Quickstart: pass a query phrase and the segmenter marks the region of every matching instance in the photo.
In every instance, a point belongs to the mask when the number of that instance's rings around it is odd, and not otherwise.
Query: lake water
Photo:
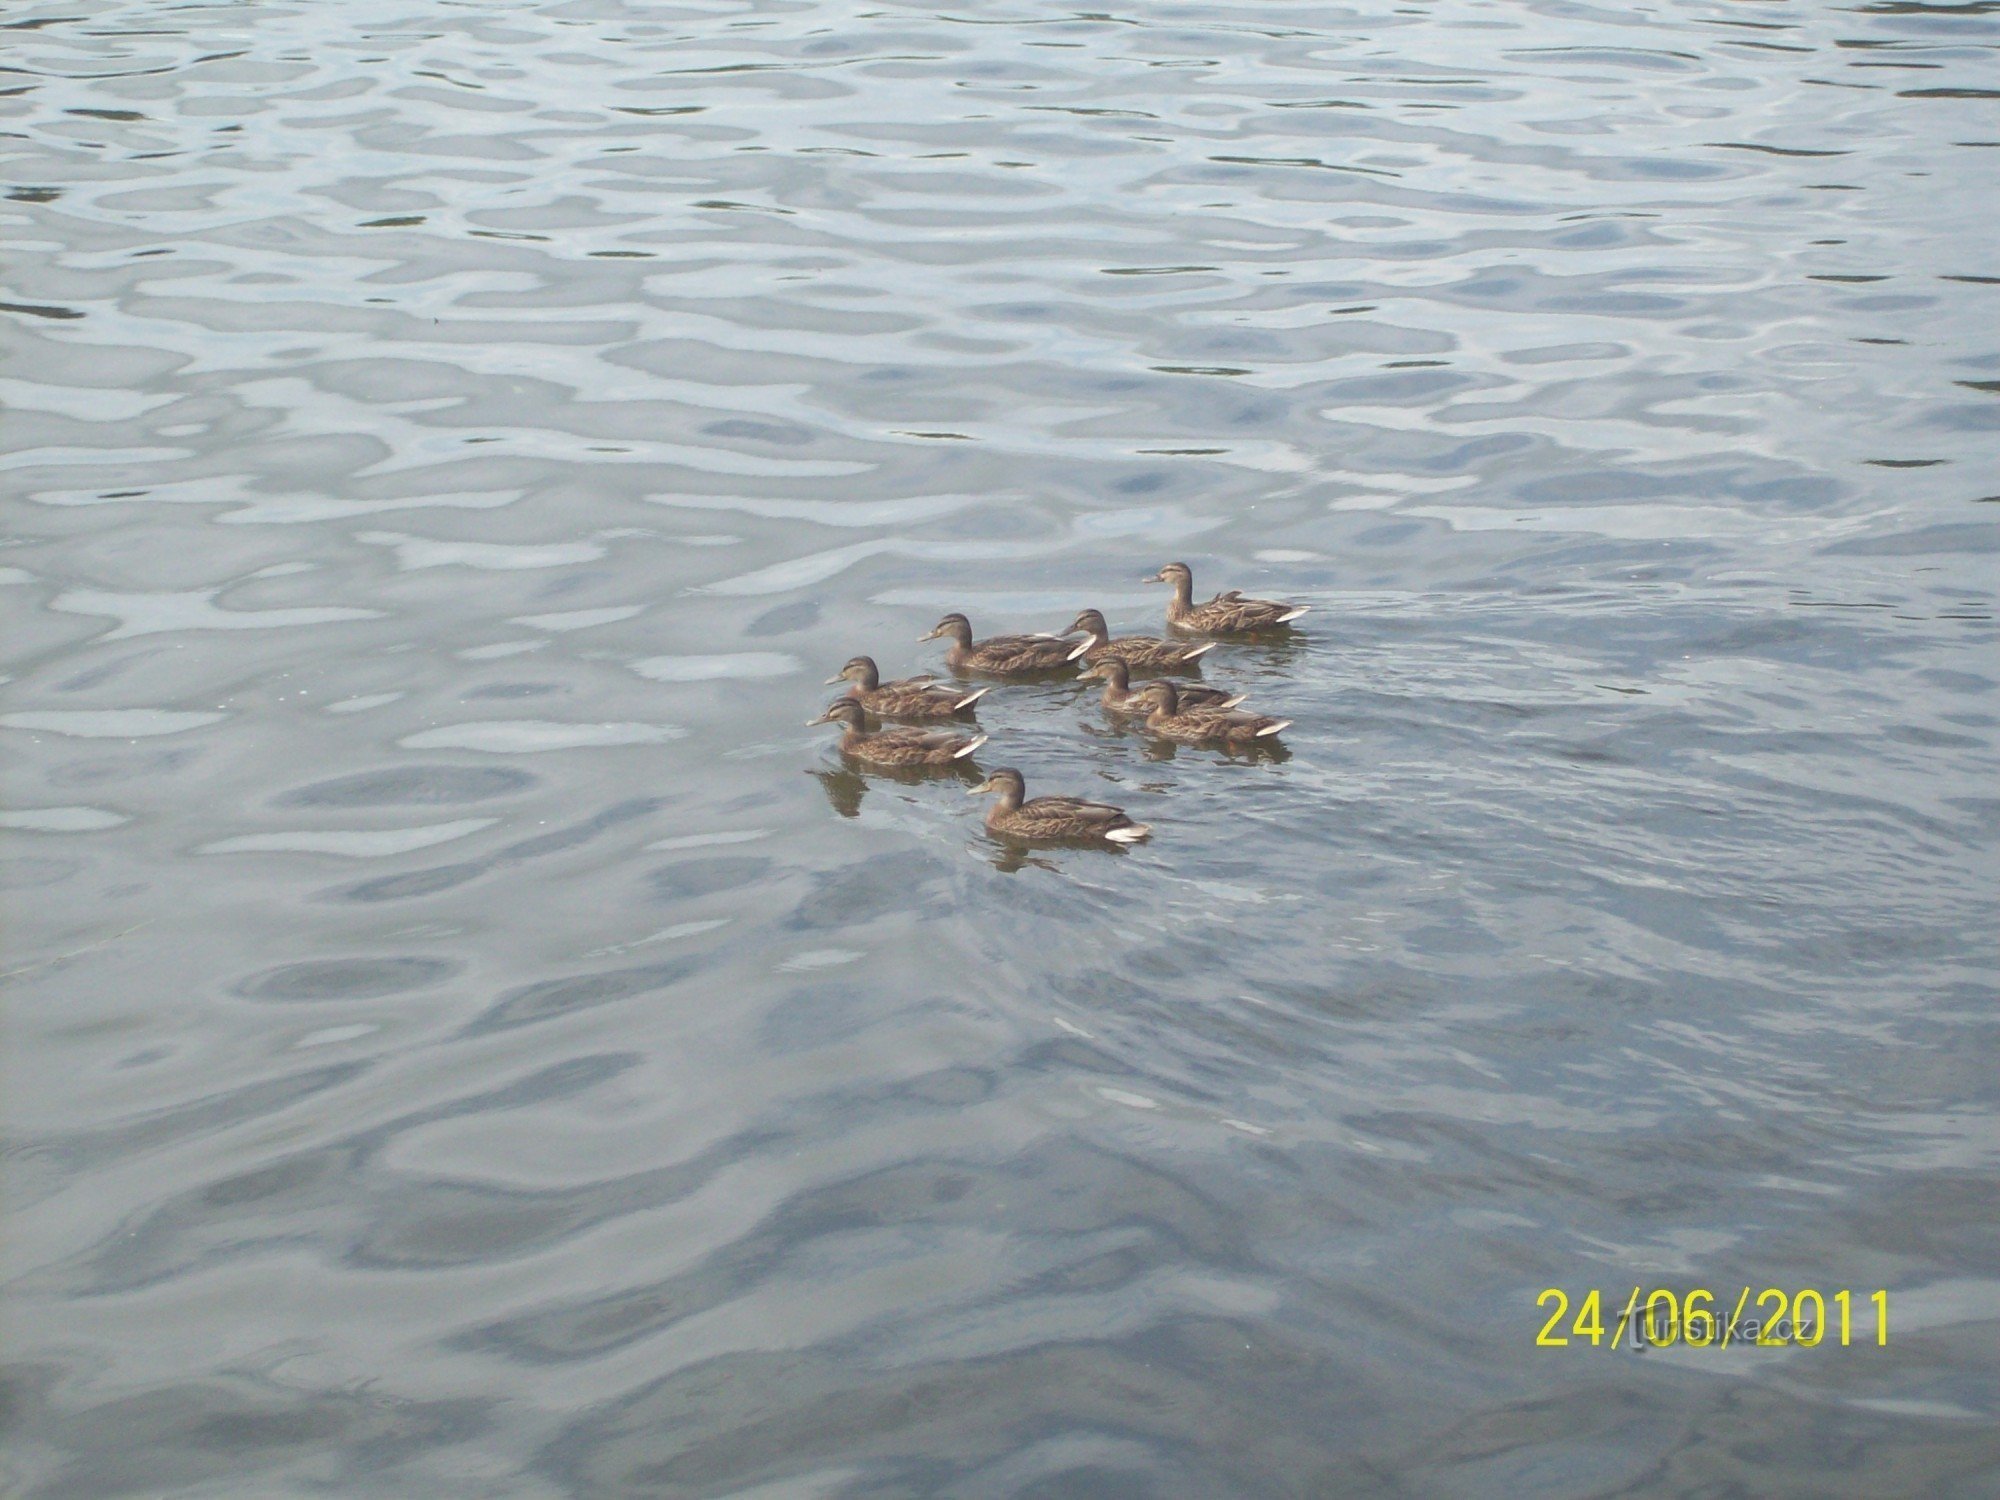
[[[1037,1497],[1993,1496],[2000,1493],[2000,832],[1994,603],[2000,530],[2000,9],[1980,3],[1172,3],[1136,8],[398,0],[246,4],[12,3],[0,28],[5,974],[0,1490],[16,1496]],[[1130,853],[1000,849],[956,781],[911,785],[840,770],[819,683],[858,650],[895,675],[940,663],[917,639],[949,608],[986,632],[1061,628],[1081,606],[1156,633],[1166,592],[1139,579],[1184,558],[1197,583],[1313,604],[1296,643],[1216,651],[1206,676],[1293,720],[1288,757],[1241,761],[1117,733],[1080,684],[998,689],[979,763],[1125,806],[1157,833]],[[1609,1349],[1617,1303],[1648,1290],[1853,1293],[1850,1346]],[[1545,1289],[1603,1292],[1605,1335],[1537,1348]]]

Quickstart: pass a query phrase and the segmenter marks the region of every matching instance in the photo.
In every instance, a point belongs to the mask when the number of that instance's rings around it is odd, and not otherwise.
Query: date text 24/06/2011
[[[1857,1342],[1886,1346],[1888,1338],[1888,1294],[1885,1288],[1866,1295],[1857,1320],[1855,1295],[1847,1288],[1828,1294],[1809,1288],[1791,1292],[1773,1286],[1756,1293],[1747,1285],[1736,1294],[1732,1311],[1727,1300],[1706,1289],[1633,1288],[1606,1320],[1606,1299],[1599,1288],[1585,1289],[1574,1302],[1564,1289],[1551,1287],[1540,1292],[1535,1303],[1551,1313],[1534,1340],[1539,1347],[1664,1348],[1680,1343],[1695,1348],[1740,1346],[1813,1348],[1825,1343],[1848,1347]]]

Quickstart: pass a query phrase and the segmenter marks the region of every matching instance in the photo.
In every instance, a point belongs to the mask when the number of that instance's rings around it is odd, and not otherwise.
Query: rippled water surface
[[[5,1204],[0,1490],[32,1499],[126,1496],[1991,1496],[2000,1493],[2000,1046],[1996,1046],[1995,570],[2000,488],[2000,9],[1977,3],[1165,3],[1117,11],[780,2],[11,3],[0,18],[0,485],[4,485]],[[851,653],[936,669],[919,636],[948,608],[991,630],[1057,630],[1083,605],[1156,631],[1165,594],[1138,579],[1177,557],[1218,587],[1312,603],[1298,642],[1217,651],[1206,675],[1295,720],[1286,757],[1241,762],[1119,733],[1077,684],[997,690],[980,764],[1125,805],[1158,833],[1134,852],[1009,854],[958,787],[856,777],[810,718]],[[1537,1349],[1539,1291],[1853,1289],[1854,1348]],[[1892,1298],[1888,1347],[1861,1316],[1876,1288]]]

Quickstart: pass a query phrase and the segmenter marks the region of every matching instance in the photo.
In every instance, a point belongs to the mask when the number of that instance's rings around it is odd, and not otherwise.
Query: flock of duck
[[[944,660],[955,677],[1025,683],[1075,673],[1104,681],[1102,701],[1108,712],[1170,742],[1240,751],[1271,745],[1291,721],[1242,711],[1243,695],[1172,678],[1198,673],[1203,659],[1222,641],[1284,636],[1309,607],[1224,593],[1195,604],[1189,567],[1171,562],[1145,581],[1172,584],[1166,626],[1178,639],[1111,635],[1100,611],[1084,609],[1062,635],[1006,635],[976,641],[966,615],[949,613],[922,640],[949,639]],[[869,768],[906,771],[963,769],[988,738],[909,726],[968,719],[992,689],[924,675],[884,682],[872,657],[856,655],[827,684],[849,683],[848,691],[808,725],[841,725],[840,752],[849,760]],[[995,770],[967,794],[993,794],[984,825],[995,837],[1028,844],[1136,843],[1152,831],[1115,806],[1068,796],[1029,797],[1019,769]],[[1152,678],[1135,689],[1134,674]]]

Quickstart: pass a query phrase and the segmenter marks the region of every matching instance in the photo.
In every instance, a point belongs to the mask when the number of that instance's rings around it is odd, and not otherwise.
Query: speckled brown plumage
[[[984,733],[970,738],[944,732],[897,726],[868,733],[863,706],[851,696],[835,700],[822,715],[807,724],[839,723],[845,729],[838,746],[843,755],[863,764],[883,768],[950,768],[964,761],[988,740]]]
[[[1192,574],[1186,563],[1167,563],[1150,581],[1169,582],[1175,590],[1167,610],[1168,627],[1185,634],[1212,636],[1251,635],[1284,631],[1311,607],[1243,597],[1239,591],[1229,591],[1198,605],[1192,601]]]
[[[918,723],[942,721],[970,716],[977,701],[992,689],[984,687],[970,690],[955,684],[924,676],[882,683],[875,661],[864,655],[851,658],[839,673],[828,680],[828,685],[849,681],[848,696],[879,718]]]
[[[1044,796],[1025,801],[1025,781],[1018,769],[999,769],[968,794],[993,793],[997,798],[986,814],[985,827],[997,837],[1029,843],[1095,843],[1130,844],[1149,837],[1151,829],[1134,821],[1121,808],[1067,796]]]
[[[1106,709],[1114,713],[1143,715],[1151,711],[1152,704],[1143,693],[1132,688],[1129,671],[1125,663],[1113,657],[1089,664],[1080,675],[1105,681],[1102,700]],[[1234,708],[1244,700],[1244,693],[1231,694],[1222,689],[1196,684],[1176,684],[1177,700],[1182,709],[1200,708],[1226,710]]]
[[[996,636],[975,643],[967,616],[954,613],[946,615],[921,641],[947,637],[953,641],[946,653],[946,663],[955,673],[984,675],[1012,679],[1048,676],[1073,669],[1073,658],[1080,655],[1083,647],[1071,641],[1041,636]]]
[[[1261,715],[1214,708],[1185,708],[1173,682],[1162,678],[1149,684],[1138,697],[1150,705],[1144,723],[1148,732],[1183,744],[1220,746],[1236,751],[1274,742],[1275,736],[1293,722]]]
[[[1111,637],[1102,612],[1088,609],[1080,612],[1065,634],[1083,633],[1087,638],[1082,661],[1091,664],[1110,659],[1119,660],[1130,669],[1145,672],[1194,672],[1200,669],[1199,659],[1215,649],[1215,642],[1186,643],[1141,636]]]

